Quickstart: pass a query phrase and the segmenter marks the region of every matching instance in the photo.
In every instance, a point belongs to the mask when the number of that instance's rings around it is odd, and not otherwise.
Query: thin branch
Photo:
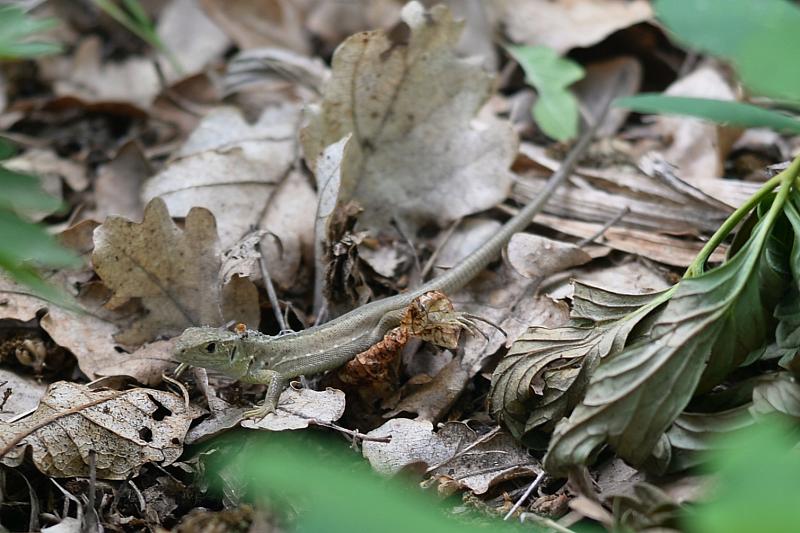
[[[540,484],[543,479],[545,474],[544,470],[537,475],[537,476],[520,498],[517,500],[509,511],[502,520],[507,521],[520,506],[530,495],[536,487]]]

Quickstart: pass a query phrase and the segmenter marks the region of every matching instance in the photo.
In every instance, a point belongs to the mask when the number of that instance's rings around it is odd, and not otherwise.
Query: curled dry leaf
[[[704,180],[722,177],[726,155],[742,130],[720,126],[697,118],[669,116],[655,116],[654,132],[669,141],[663,153],[664,159],[676,167],[678,175],[687,182],[700,186]],[[663,94],[670,96],[708,98],[726,101],[737,100],[736,95],[730,84],[718,69],[711,66],[703,66],[670,86]]]
[[[309,124],[302,132],[304,153],[310,167],[316,170],[319,190],[330,189],[329,178],[337,173],[340,180],[337,204],[341,206],[354,199],[365,209],[359,220],[366,228],[383,229],[393,217],[404,226],[415,228],[429,221],[444,222],[491,207],[507,196],[511,178],[508,168],[518,147],[510,124],[493,118],[476,119],[476,114],[491,92],[492,78],[473,61],[456,58],[453,49],[463,26],[453,21],[447,8],[440,5],[427,11],[416,1],[403,7],[402,16],[407,31],[374,31],[353,35],[338,48],[333,58],[332,77],[324,87],[322,103],[311,110]],[[325,148],[351,134],[342,148],[322,156]]]
[[[93,391],[82,385],[65,382],[58,382],[51,385],[36,411],[32,415],[12,424],[4,424],[0,436],[3,445],[7,445],[20,436],[27,436],[2,459],[6,465],[18,465],[23,459],[26,449],[31,448],[33,462],[42,473],[55,477],[89,476],[89,451],[96,452],[96,470],[98,478],[120,480],[136,473],[143,464],[154,461],[167,466],[182,454],[182,442],[192,419],[199,415],[201,411],[185,406],[183,399],[167,392],[145,389],[136,389],[125,391]]]
[[[324,391],[316,391],[304,388],[300,389],[289,387],[282,392],[279,400],[276,413],[270,413],[260,420],[245,420],[241,422],[242,427],[253,429],[263,429],[271,431],[281,431],[307,428],[310,424],[319,423],[330,423],[336,421],[343,415],[345,407],[345,394],[340,390],[328,388]]]
[[[649,20],[652,16],[652,8],[647,0],[635,0],[624,2],[613,0],[503,0],[496,3],[501,11],[500,18],[513,42],[545,46],[564,53],[575,47],[586,47],[599,42],[612,33],[632,25]]]
[[[191,325],[220,325],[232,320],[256,327],[259,317],[258,296],[254,285],[248,280],[236,277],[223,287],[219,278],[221,263],[213,214],[204,209],[196,207],[188,213],[183,231],[171,220],[163,200],[155,199],[145,207],[143,223],[137,223],[118,217],[110,217],[94,232],[95,248],[93,260],[97,273],[114,294],[107,306],[113,308],[138,297],[149,313],[135,321],[115,337],[120,342],[133,345],[140,344],[161,335],[174,336]]]

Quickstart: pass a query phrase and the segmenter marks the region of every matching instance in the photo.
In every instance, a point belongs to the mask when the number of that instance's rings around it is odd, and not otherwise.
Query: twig
[[[55,414],[49,417],[11,439],[0,451],[0,458],[4,457],[8,453],[23,440],[37,431],[63,417],[78,413],[81,411],[108,401],[116,399],[131,391],[115,391],[111,396],[95,400],[85,403]]]
[[[188,409],[190,405],[190,400],[189,393],[186,387],[178,380],[172,378],[163,373],[162,374],[162,380],[172,384],[178,387],[181,392],[184,399],[184,404],[186,409]]]
[[[626,205],[616,216],[609,220],[594,234],[586,238],[579,241],[576,245],[578,248],[582,248],[593,242],[600,237],[613,226],[619,222],[630,213],[630,208]]]
[[[462,218],[458,218],[445,230],[443,235],[432,254],[424,266],[420,275],[423,281],[434,266],[437,259],[441,251],[449,241],[455,231],[464,219]]]
[[[284,319],[273,283],[266,264],[266,259],[261,244],[261,240],[260,238],[256,244],[256,250],[259,254],[259,263],[267,294],[281,332],[288,331],[287,323]]]
[[[537,476],[520,498],[517,500],[509,511],[502,520],[507,521],[520,506],[530,495],[536,487],[540,484],[543,479],[545,474],[544,470],[537,475]]]
[[[340,426],[334,423],[324,421],[314,418],[308,418],[307,421],[311,424],[332,429],[341,433],[349,436],[354,439],[359,439],[362,441],[367,441],[385,443],[391,443],[391,436],[381,437],[375,437],[364,434],[356,430],[351,430]]]

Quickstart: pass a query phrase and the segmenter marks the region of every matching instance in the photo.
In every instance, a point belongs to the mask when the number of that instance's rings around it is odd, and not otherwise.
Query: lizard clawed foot
[[[260,420],[266,417],[269,413],[277,414],[277,406],[267,401],[260,405],[248,410],[243,413],[243,419],[249,419]]]

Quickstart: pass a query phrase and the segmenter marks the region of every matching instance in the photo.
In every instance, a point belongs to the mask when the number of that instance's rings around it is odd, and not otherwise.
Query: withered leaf
[[[381,473],[393,475],[408,467],[421,464],[427,467],[435,467],[429,473],[441,483],[449,485],[453,483],[462,488],[467,488],[478,494],[484,493],[492,486],[502,481],[516,477],[537,475],[541,470],[540,463],[506,433],[498,432],[483,438],[464,423],[452,422],[444,424],[440,430],[434,433],[431,422],[397,418],[389,421],[379,428],[370,432],[370,436],[377,437],[392,436],[390,443],[364,441],[363,453],[375,470]]]
[[[93,450],[96,454],[96,471],[99,479],[124,479],[147,462],[157,462],[167,466],[182,454],[182,442],[191,421],[200,414],[200,410],[185,406],[183,399],[167,392],[144,389],[135,389],[127,391],[93,391],[82,385],[65,382],[58,382],[51,385],[36,411],[28,417],[12,424],[3,424],[0,439],[4,445],[21,435],[33,431],[2,459],[5,464],[16,465],[22,460],[27,448],[31,447],[34,464],[44,474],[55,477],[89,476],[89,453]],[[94,404],[80,410],[81,405]],[[66,414],[71,408],[78,412]]]
[[[155,199],[146,206],[142,223],[135,223],[120,217],[109,217],[94,233],[95,248],[93,258],[96,271],[114,294],[107,306],[114,308],[133,298],[139,298],[149,313],[138,319],[115,337],[124,344],[137,345],[160,336],[175,336],[187,327],[194,325],[220,325],[232,319],[256,327],[259,316],[257,292],[251,281],[236,277],[223,287],[219,274],[221,262],[213,214],[203,208],[195,208],[188,212],[183,231],[172,220],[162,199]]]
[[[309,125],[302,132],[304,153],[310,167],[316,170],[318,180],[331,172],[321,170],[317,165],[331,166],[320,156],[326,147],[351,134],[344,150],[338,150],[341,180],[338,205],[355,200],[366,209],[359,221],[366,227],[385,228],[392,217],[413,228],[430,221],[447,221],[491,207],[507,196],[511,179],[508,169],[516,153],[517,141],[509,124],[493,118],[474,117],[491,92],[493,78],[481,69],[475,61],[457,58],[453,51],[462,27],[444,6],[436,6],[427,12],[419,2],[411,2],[403,8],[402,19],[411,31],[407,40],[397,40],[384,31],[365,32],[349,37],[337,50],[333,58],[332,77],[325,86],[321,105],[311,110]]]
[[[253,429],[262,429],[272,431],[303,429],[316,422],[327,423],[336,421],[343,415],[345,407],[345,394],[340,390],[328,388],[324,391],[316,391],[306,388],[296,389],[288,386],[282,393],[277,406],[277,412],[268,414],[260,420],[245,420],[241,423],[242,427]]]

